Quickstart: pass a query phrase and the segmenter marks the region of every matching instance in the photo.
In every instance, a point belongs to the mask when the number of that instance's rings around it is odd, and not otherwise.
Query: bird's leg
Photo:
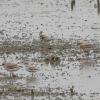
[[[31,92],[31,96],[32,100],[34,100],[34,92],[32,88]]]
[[[12,79],[12,74],[14,73],[10,72],[10,84],[13,84]]]
[[[13,80],[14,82],[13,78],[13,74],[14,75],[12,71],[11,75],[12,74],[11,76],[12,80],[12,86],[13,84]]]
[[[12,77],[12,73],[10,71],[10,79]]]
[[[11,76],[13,79],[13,73],[12,71]]]
[[[32,78],[34,75],[32,71],[32,73]]]

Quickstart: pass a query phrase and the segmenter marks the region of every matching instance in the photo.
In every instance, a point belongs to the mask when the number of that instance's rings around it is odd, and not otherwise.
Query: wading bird
[[[9,63],[5,62],[3,63],[2,64],[2,65],[5,69],[6,70],[10,72],[10,77],[13,77],[14,76],[13,72],[16,71],[18,71],[21,67],[19,64],[19,63],[14,64],[16,63]]]
[[[32,78],[34,75],[34,74],[38,69],[37,70],[37,65],[32,63],[25,63],[26,67],[26,69],[27,71],[32,73]]]
[[[43,55],[47,55],[48,53],[51,49],[50,43],[50,39],[48,38],[47,34],[43,33],[43,32],[42,30],[39,34],[40,44],[40,51]]]
[[[41,42],[44,42],[42,41],[47,42],[49,41],[47,34],[43,33],[43,31],[40,31],[39,36]]]
[[[89,56],[90,52],[90,50],[94,49],[94,45],[85,41],[81,41],[79,44],[79,46],[80,50],[84,52],[87,58]]]
[[[5,56],[4,57],[4,63],[3,61],[2,65],[5,69],[6,70],[10,72],[10,76],[12,79],[14,75],[13,72],[18,71],[21,67],[21,65],[19,65],[23,62],[14,63],[10,62],[7,62]]]

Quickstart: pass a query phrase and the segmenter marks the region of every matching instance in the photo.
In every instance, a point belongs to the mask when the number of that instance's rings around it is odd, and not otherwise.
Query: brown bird
[[[94,45],[90,43],[89,43],[86,41],[81,41],[79,44],[80,49],[84,51],[87,50],[93,49],[94,47]]]
[[[43,33],[43,31],[41,31],[39,35],[40,43],[40,48],[39,48],[41,53],[44,55],[47,55],[50,50],[51,46],[50,45],[50,40],[47,35],[48,34]]]
[[[43,33],[43,32],[42,30],[39,34],[39,37],[41,42],[45,42],[49,41],[48,36],[47,35]]]
[[[3,64],[2,62],[2,65],[5,69],[6,70],[10,72],[10,76],[12,79],[13,73],[14,71],[18,71],[19,70],[21,66],[20,67],[19,62],[15,64],[16,63],[8,63],[4,62]]]
[[[14,76],[13,72],[18,71],[20,69],[21,65],[20,64],[24,62],[13,63],[11,62],[7,62],[6,59],[7,55],[5,53],[3,57],[4,59],[4,63],[3,61],[2,65],[5,69],[6,70],[10,72],[10,77],[13,78],[13,74]]]
[[[93,48],[93,45],[88,43],[80,43],[80,49],[82,49]]]
[[[86,41],[82,41],[79,43],[79,47],[81,51],[85,53],[86,57],[89,57],[90,53],[90,50],[94,50],[94,45],[90,43],[89,43]]]
[[[26,67],[26,69],[27,71],[32,73],[32,78],[34,75],[34,73],[39,69],[35,68],[38,66],[36,64],[30,63],[25,63]]]

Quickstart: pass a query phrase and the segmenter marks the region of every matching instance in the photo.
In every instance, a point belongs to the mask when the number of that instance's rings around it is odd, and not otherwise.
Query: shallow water
[[[83,98],[83,100],[87,100],[84,98],[92,99],[90,98],[95,98],[95,94],[97,99],[98,97],[99,99],[99,89],[100,91],[99,85],[100,69],[99,67],[100,63],[96,63],[95,66],[88,66],[88,65],[81,69],[80,68],[81,66],[79,61],[75,61],[71,62],[63,59],[67,59],[67,55],[66,54],[66,58],[62,59],[60,63],[60,65],[54,66],[53,66],[49,64],[45,64],[45,63],[43,60],[39,61],[33,61],[35,60],[31,58],[33,58],[35,54],[29,54],[27,52],[27,58],[26,58],[23,60],[28,59],[29,62],[32,62],[37,64],[37,66],[38,70],[33,74],[36,76],[32,77],[31,73],[26,70],[26,67],[23,63],[22,66],[19,71],[14,72],[15,75],[17,75],[15,79],[14,78],[10,78],[9,74],[11,73],[7,71],[1,65],[0,76],[0,86],[2,92],[4,86],[4,94],[1,94],[1,98],[4,98],[3,100],[9,100],[9,98],[13,100],[17,99],[24,100],[25,97],[26,99],[29,98],[31,99],[31,90],[34,90],[34,93],[38,92],[37,96],[35,93],[33,98],[37,98],[36,100],[42,100],[42,98],[45,98],[44,100],[50,100],[48,99],[50,98],[46,99],[46,97],[49,97],[54,100],[56,100],[57,96],[62,100],[71,99],[73,98],[77,100],[82,100],[79,98]],[[13,62],[22,61],[20,55],[25,56],[25,54],[17,53],[15,54],[9,54],[7,58],[5,58],[11,62],[13,58]],[[70,96],[70,90],[71,86],[74,86],[74,90],[79,94],[76,94],[72,96]],[[16,94],[16,92],[18,88],[23,89],[25,93],[29,96],[27,97],[23,95],[25,94],[21,91]],[[14,98],[13,92],[14,94],[15,92],[15,96],[18,95],[22,95],[20,97],[18,96]],[[6,96],[7,90],[9,90],[9,92]],[[0,59],[2,59],[1,62],[2,64],[3,58]],[[4,97],[4,96],[2,95],[6,95],[5,99]],[[16,58],[17,55],[17,60]],[[56,98],[55,96],[56,94]],[[22,97],[24,96],[24,98]],[[32,99],[34,100],[36,99]],[[10,95],[12,96],[9,96]],[[42,97],[41,96],[42,94]]]
[[[24,52],[4,54],[0,54],[0,100],[99,100],[100,98],[100,90],[99,86],[100,82],[99,80],[100,74],[100,58],[99,60],[98,58],[96,63],[94,58],[93,60],[92,55],[91,55],[89,60],[81,61],[77,61],[76,59],[77,57],[70,54],[69,52],[63,53],[65,51],[61,51],[63,55],[59,55],[61,60],[60,63],[56,64],[57,65],[52,65],[49,63],[44,62],[45,55],[43,55],[39,52],[33,52],[35,53],[28,52]],[[10,41],[21,41],[21,43],[27,43],[31,44],[34,39],[38,39],[39,33],[41,31],[43,31],[48,37],[52,36],[56,38],[69,39],[69,41],[77,39],[85,39],[93,41],[92,38],[96,43],[96,41],[100,42],[100,16],[98,16],[97,12],[97,8],[95,8],[96,4],[96,0],[90,2],[90,0],[76,0],[75,8],[74,9],[72,13],[71,11],[70,4],[70,0],[47,0],[49,1],[43,0],[0,0],[0,30],[4,30],[4,35],[0,34],[0,43],[5,40]],[[22,66],[19,70],[14,72],[14,77],[10,79],[10,72],[5,70],[2,64],[4,61],[4,55],[5,57],[7,62],[11,62],[15,63],[25,61],[31,62],[37,64],[37,68],[38,70],[34,73],[34,77],[32,77],[32,73],[27,71],[26,68],[27,66],[23,63],[20,65]],[[75,94],[71,96],[71,92],[70,89],[73,85],[74,87]]]

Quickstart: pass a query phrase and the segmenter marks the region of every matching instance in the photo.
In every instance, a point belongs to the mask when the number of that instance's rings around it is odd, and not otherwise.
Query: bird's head
[[[42,35],[43,33],[43,31],[40,31],[39,35]]]
[[[3,62],[2,65],[3,67],[5,64],[5,62]]]

